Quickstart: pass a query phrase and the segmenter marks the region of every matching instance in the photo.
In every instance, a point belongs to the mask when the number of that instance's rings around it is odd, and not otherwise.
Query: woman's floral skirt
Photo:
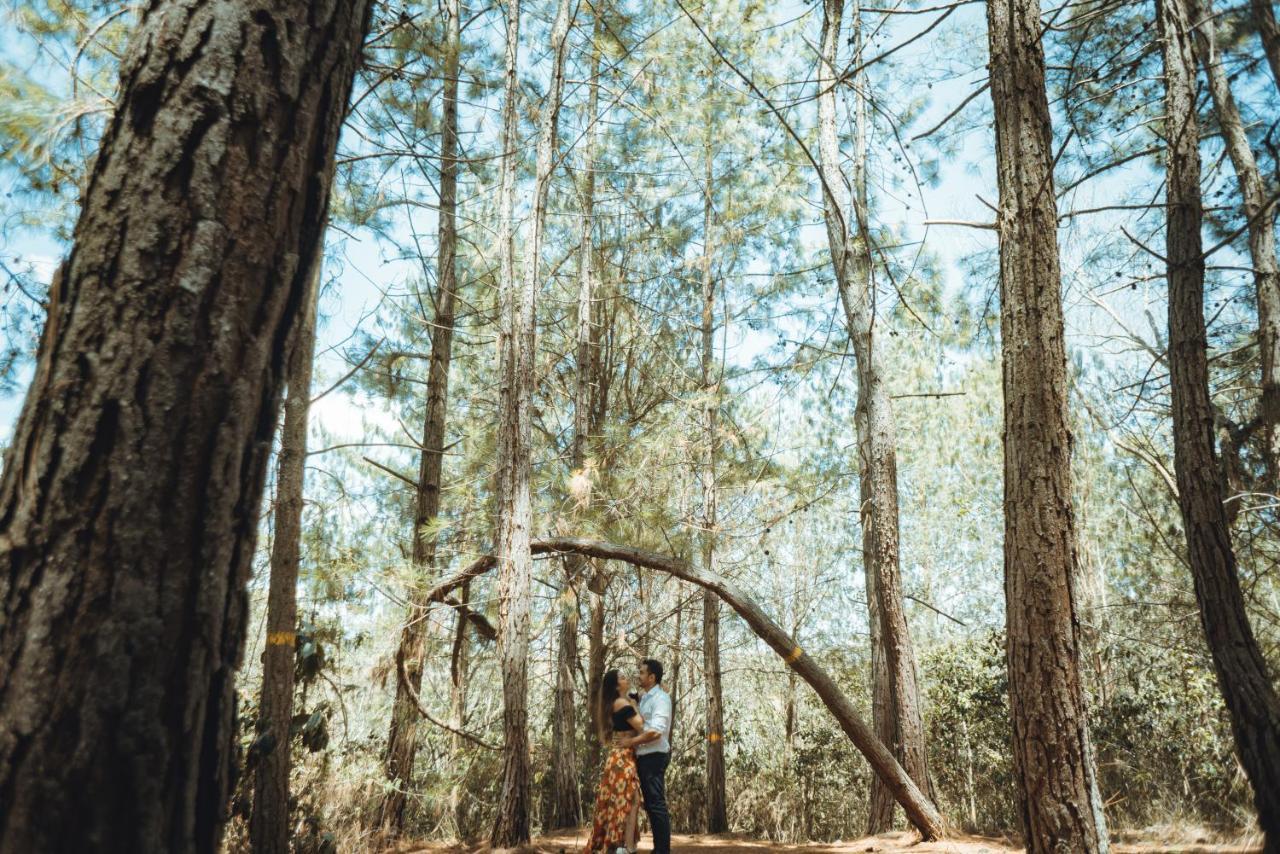
[[[626,823],[633,808],[640,798],[640,785],[634,752],[629,748],[610,747],[603,769],[595,803],[592,832],[586,848],[586,854],[602,851],[611,852],[617,847],[625,844]]]

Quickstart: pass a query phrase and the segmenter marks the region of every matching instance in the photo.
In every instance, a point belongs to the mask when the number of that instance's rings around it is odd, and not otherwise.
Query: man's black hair
[[[660,684],[662,680],[664,671],[663,666],[657,659],[645,659],[642,663],[655,678],[656,683]]]

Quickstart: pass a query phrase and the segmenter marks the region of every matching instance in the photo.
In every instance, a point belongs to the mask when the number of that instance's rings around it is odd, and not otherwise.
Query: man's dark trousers
[[[637,766],[645,809],[648,817],[653,839],[653,854],[669,854],[671,833],[669,816],[665,798],[665,772],[669,764],[670,754],[665,752],[657,752],[637,756]]]

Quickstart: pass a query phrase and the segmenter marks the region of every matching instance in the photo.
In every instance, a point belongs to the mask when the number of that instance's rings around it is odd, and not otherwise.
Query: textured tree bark
[[[600,42],[603,30],[603,18],[597,11],[593,20],[591,79],[584,157],[586,172],[582,191],[581,256],[582,262],[578,306],[578,371],[575,406],[575,442],[577,442],[582,418],[587,415],[586,434],[596,436],[604,422],[607,403],[602,376],[604,368],[600,354],[600,340],[603,321],[598,310],[600,278],[597,263],[594,231],[596,123],[599,107]],[[586,767],[593,775],[601,760],[601,745],[599,741],[598,703],[594,694],[603,677],[605,660],[605,627],[604,598],[610,579],[607,568],[599,561],[592,569],[587,585],[589,617],[588,630],[587,701],[588,719],[584,742],[587,747]],[[583,461],[574,463],[577,469],[585,464],[586,441],[581,448]],[[586,409],[580,407],[583,400],[587,401]]]
[[[864,174],[865,154],[859,155],[852,196],[853,221],[844,202],[833,194],[849,185],[840,171],[835,109],[835,71],[844,0],[824,0],[823,54],[819,66],[819,147],[828,238],[839,293],[858,367],[859,387],[855,423],[858,438],[864,566],[869,575],[869,613],[879,623],[872,642],[878,642],[888,689],[875,683],[875,653],[873,649],[873,694],[889,702],[877,704],[889,714],[879,720],[878,734],[892,734],[894,747],[912,779],[932,798],[915,655],[906,618],[900,572],[895,420],[884,373],[882,352],[875,331],[876,321]],[[887,828],[892,819],[892,804],[872,785],[869,824],[874,833]],[[859,121],[859,145],[866,145]],[[850,228],[857,227],[857,243]]]
[[[323,233],[334,152],[366,26],[367,3],[166,0],[147,6],[122,66],[117,106],[86,184],[72,248],[55,279],[34,375],[0,477],[0,804],[0,851],[216,852],[234,771],[234,674],[243,652],[247,579],[256,538],[259,507],[286,367]]]
[[[1185,0],[1162,0],[1156,4],[1166,80],[1167,208],[1166,252],[1169,290],[1169,358],[1178,499],[1188,545],[1189,559],[1202,624],[1231,720],[1238,755],[1252,786],[1268,852],[1280,850],[1280,702],[1247,617],[1219,483],[1207,474],[1216,470],[1204,314],[1204,264],[1201,233],[1202,212],[1195,73],[1191,30],[1192,12]]]
[[[945,833],[944,822],[933,803],[913,782],[883,743],[879,741],[829,674],[799,646],[795,639],[784,630],[732,581],[677,559],[629,546],[573,537],[558,537],[530,542],[531,554],[576,553],[604,560],[620,560],[639,567],[664,573],[712,591],[741,617],[758,637],[766,643],[812,688],[858,750],[866,757],[874,772],[884,780],[912,823],[927,840],[940,839]],[[497,564],[494,556],[485,556],[436,586],[428,595],[435,602],[466,582],[491,570]]]
[[[1005,576],[1007,647],[1015,772],[1019,785],[1021,821],[1028,852],[1106,851],[1108,843],[1094,769],[1079,663],[1080,635],[1077,613],[1076,554],[1070,471],[1071,440],[1066,409],[1066,364],[1052,168],[1053,156],[1038,0],[991,0],[987,6],[1000,208],[998,216],[1004,406]]]
[[[704,673],[707,706],[706,735],[707,742],[706,765],[707,791],[707,832],[714,834],[728,832],[728,826],[725,788],[725,767],[723,745],[723,713],[719,640],[720,601],[714,591],[704,591],[703,606]]]
[[[576,718],[574,696],[574,672],[578,662],[578,641],[579,607],[576,584],[578,576],[567,573],[567,582],[562,596],[561,615],[558,628],[555,691],[551,722],[552,740],[551,795],[544,821],[548,828],[577,827],[582,821],[576,749]],[[586,563],[579,556],[573,555],[580,562]]]
[[[555,696],[552,715],[552,786],[545,822],[548,828],[576,827],[582,822],[582,810],[575,734],[576,708],[574,690],[574,672],[579,663],[578,634],[580,607],[577,585],[590,566],[581,555],[567,555],[565,559],[566,582],[559,620]],[[588,130],[585,151],[588,166],[582,218],[577,323],[576,370],[574,404],[574,430],[571,452],[571,468],[575,477],[585,476],[586,449],[590,427],[590,403],[593,355],[592,338],[592,304],[594,297],[592,261],[592,211],[594,195],[594,175],[591,169],[595,137],[594,130]],[[574,495],[574,517],[578,518],[589,509],[591,497],[589,482],[586,495]],[[594,117],[598,88],[593,75],[590,116]],[[594,709],[598,704],[590,703],[590,684],[588,690],[588,709]],[[593,734],[587,743],[597,740]]]
[[[895,724],[896,716],[893,712],[893,701],[881,629],[881,620],[876,591],[875,563],[870,553],[872,542],[864,530],[863,547],[864,575],[868,609],[871,661],[871,697],[872,725],[877,737],[894,752],[895,757],[902,761],[901,740]],[[892,829],[895,810],[895,802],[889,788],[877,776],[870,783],[867,833],[874,836]],[[860,506],[869,506],[870,478],[864,475],[860,469]],[[856,428],[861,436],[865,426],[859,423]],[[855,413],[855,420],[859,420],[862,413],[860,407]]]
[[[435,563],[439,540],[436,524],[440,511],[443,461],[446,432],[448,389],[455,321],[457,224],[458,132],[458,94],[460,67],[460,0],[447,0],[443,5],[447,38],[443,59],[443,109],[441,133],[438,230],[437,283],[431,327],[426,407],[410,555],[417,579],[429,576]],[[410,691],[421,692],[424,634],[428,622],[420,617],[425,606],[411,589],[409,614],[401,633],[399,654],[404,658],[409,685],[398,679],[384,761],[389,784],[380,809],[379,826],[388,837],[396,837],[403,831],[407,793],[411,789],[416,746],[418,712]]]
[[[495,825],[491,834],[494,847],[512,847],[529,840],[529,808],[530,768],[527,707],[527,659],[529,640],[531,559],[527,556],[531,521],[529,490],[529,450],[527,445],[529,408],[525,387],[527,375],[522,304],[515,272],[514,213],[517,131],[519,0],[509,0],[506,33],[502,149],[498,206],[500,271],[498,360],[499,390],[496,493],[497,503],[496,559],[499,566],[499,625],[498,648],[502,676],[504,748],[503,780]]]
[[[1280,26],[1277,22],[1272,5],[1272,0],[1251,0],[1251,7],[1254,20],[1259,32],[1259,36],[1274,79],[1278,88],[1280,88]]]
[[[864,527],[863,556],[868,606],[872,670],[872,723],[878,738],[893,749],[899,761],[904,763],[903,738],[898,729],[899,715],[896,710],[882,627],[877,579],[878,551],[874,539],[874,526]],[[854,189],[858,202],[856,221],[865,244],[870,238],[863,229],[867,208],[866,161],[867,157],[866,110],[863,85],[859,82],[863,73],[859,71],[852,87],[855,104],[855,134]],[[879,778],[874,778],[870,787],[868,818],[868,834],[874,835],[890,830],[893,825],[895,803],[892,794]],[[859,448],[860,507],[872,507],[873,478],[868,463],[876,455],[869,442]],[[855,410],[855,426],[858,437],[873,438],[868,410],[863,401],[871,404],[871,395],[861,396]],[[854,61],[860,63],[862,57],[861,0],[854,0],[851,25]],[[892,523],[897,528],[897,504],[894,500]],[[930,778],[928,794],[936,799]],[[889,410],[890,426],[896,432]]]
[[[898,728],[899,715],[896,711],[882,630],[878,586],[876,581],[878,561],[870,528],[864,528],[863,555],[867,594],[872,668],[872,723],[878,737],[895,751],[895,758],[904,763],[903,740]],[[869,236],[865,228],[868,218],[866,167],[867,159],[866,102],[864,85],[861,81],[863,74],[859,69],[853,85],[855,137],[854,186],[858,205],[855,220],[865,244],[869,245]],[[890,830],[893,824],[895,803],[892,794],[879,778],[874,778],[871,785],[868,816],[868,833],[873,835]],[[871,506],[872,476],[865,462],[875,457],[872,448],[859,448],[860,506]],[[862,63],[863,47],[861,17],[861,0],[854,0],[851,25],[854,62]],[[858,436],[872,437],[867,407],[855,406],[855,428]],[[892,524],[897,527],[897,500],[893,504]],[[929,778],[927,792],[931,798],[937,799]],[[897,433],[889,410],[890,428]]]
[[[559,0],[551,35],[553,58],[552,76],[539,123],[531,231],[526,251],[524,274],[518,288],[514,275],[513,202],[517,137],[516,116],[519,1],[510,0],[507,30],[507,80],[504,106],[503,155],[500,213],[501,275],[499,349],[498,507],[497,556],[501,570],[499,582],[499,649],[503,678],[504,769],[502,790],[492,833],[493,847],[513,847],[530,841],[530,767],[527,700],[527,660],[529,652],[532,563],[529,547],[532,513],[530,490],[531,462],[531,398],[534,388],[536,307],[543,226],[555,154],[570,14],[570,0]]]
[[[668,734],[668,740],[672,747],[673,755],[678,747],[677,735],[680,716],[680,704],[684,697],[681,687],[682,658],[684,631],[684,620],[685,602],[678,598],[675,611],[673,634],[676,648],[671,655],[669,686],[667,690],[671,698],[672,713]]]
[[[451,740],[451,749],[455,765],[455,772],[464,766],[465,739],[459,734],[466,729],[466,711],[470,647],[467,632],[467,622],[463,613],[459,611],[455,626],[451,655],[450,680],[450,725],[454,731]],[[465,834],[461,779],[458,779],[450,789],[449,806],[454,823],[456,837],[462,839]],[[469,602],[469,584],[464,584],[460,592],[462,602]]]
[[[600,768],[601,756],[597,702],[591,702],[602,681],[605,670],[606,648],[604,636],[605,630],[604,599],[611,576],[599,561],[588,583],[588,605],[589,609],[587,687],[590,724],[593,728],[587,735],[587,768],[593,775]]]
[[[702,558],[704,569],[716,573],[717,486],[718,424],[719,394],[718,381],[714,374],[714,349],[716,282],[712,272],[714,211],[713,202],[714,175],[710,131],[709,127],[705,151],[701,332],[701,383],[704,439],[702,464],[699,472],[702,488]],[[708,833],[723,833],[728,830],[723,735],[724,729],[719,634],[720,603],[713,591],[703,590],[703,646],[706,717],[705,723],[706,827]]]
[[[254,854],[289,854],[289,789],[291,765],[290,727],[293,711],[297,594],[310,395],[316,333],[316,314],[322,259],[318,253],[310,292],[303,305],[303,317],[287,367],[287,386],[278,469],[266,623],[267,638],[263,656],[263,675],[256,736],[263,747],[255,773],[255,790],[250,822],[250,838]]]
[[[581,478],[586,490],[573,496],[572,519],[580,519],[590,511],[592,486],[587,468],[587,448],[593,429],[592,384],[595,377],[594,303],[595,299],[594,224],[596,121],[599,96],[599,50],[593,37],[583,159],[585,167],[580,193],[580,221],[579,276],[576,324],[574,422],[570,464],[573,478]],[[583,820],[575,733],[576,711],[573,674],[579,665],[578,630],[580,615],[580,599],[577,585],[589,569],[587,561],[578,554],[565,557],[567,586],[572,602],[563,602],[557,648],[557,680],[552,727],[552,793],[545,824],[551,828],[576,827]],[[598,704],[590,701],[593,683],[588,681],[587,704],[591,728],[585,743],[593,746],[598,740],[594,726]],[[599,29],[600,15],[595,15],[595,28]]]
[[[1189,6],[1196,22],[1195,40],[1200,63],[1205,71],[1214,108],[1227,150],[1236,174],[1241,198],[1241,211],[1248,224],[1248,243],[1253,266],[1258,317],[1258,343],[1260,354],[1262,392],[1258,410],[1259,428],[1268,476],[1266,490],[1280,492],[1280,376],[1276,375],[1280,368],[1280,271],[1275,238],[1276,212],[1258,168],[1216,44],[1214,10],[1211,0],[1199,0]]]

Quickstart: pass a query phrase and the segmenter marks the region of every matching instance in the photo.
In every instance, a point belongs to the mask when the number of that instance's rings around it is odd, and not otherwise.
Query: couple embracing
[[[638,811],[642,801],[652,834],[654,854],[670,854],[670,822],[665,799],[665,773],[671,756],[669,737],[672,719],[672,699],[661,687],[663,666],[653,658],[640,663],[637,682],[639,694],[632,693],[630,680],[617,669],[605,673],[600,686],[598,713],[601,740],[609,746],[598,788],[591,835],[585,854],[634,854],[638,849]]]

